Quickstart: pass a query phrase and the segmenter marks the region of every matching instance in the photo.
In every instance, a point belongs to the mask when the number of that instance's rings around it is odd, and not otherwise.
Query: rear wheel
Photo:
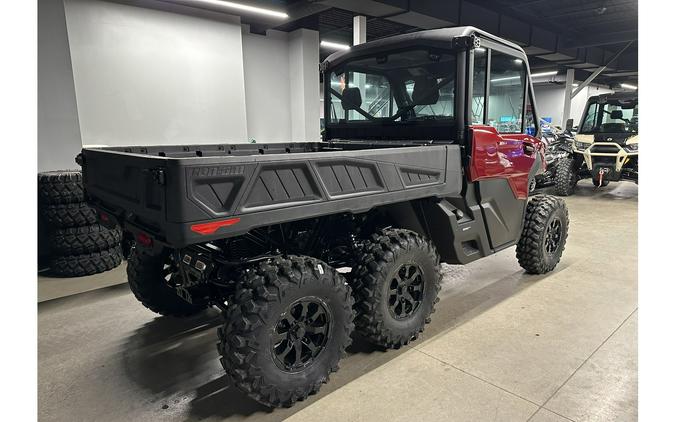
[[[351,341],[350,335],[353,330],[353,301],[351,290],[339,273],[321,261],[310,257],[290,256],[265,260],[242,270],[241,280],[226,312],[226,323],[217,331],[220,341],[218,345],[222,365],[238,388],[262,404],[273,407],[291,407],[296,401],[306,399],[309,395],[318,392],[322,384],[328,381],[329,374],[338,370],[338,363]]]
[[[353,285],[357,309],[356,329],[373,343],[389,348],[399,348],[413,340],[424,330],[424,325],[430,321],[430,316],[438,299],[441,279],[439,257],[434,247],[427,239],[412,231],[400,229],[385,229],[372,235],[363,248],[363,253],[353,271]]]
[[[574,193],[578,180],[578,173],[575,164],[574,159],[571,158],[561,159],[561,160],[557,167],[554,180],[555,184],[554,189],[556,195],[563,196],[568,196]]]
[[[193,315],[207,308],[205,303],[190,303],[179,297],[175,289],[168,284],[175,281],[180,277],[168,249],[157,255],[152,255],[140,252],[137,248],[132,247],[128,261],[127,271],[129,286],[135,296],[145,307],[158,314],[177,317],[185,317]]]
[[[553,270],[560,260],[565,247],[569,227],[568,212],[566,205],[562,199],[547,195],[537,195],[530,200],[527,205],[523,230],[516,249],[516,255],[520,265],[529,273],[536,274],[542,274]]]

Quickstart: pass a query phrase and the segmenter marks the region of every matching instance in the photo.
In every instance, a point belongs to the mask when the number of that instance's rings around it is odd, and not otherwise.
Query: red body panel
[[[499,134],[494,127],[483,125],[472,125],[470,129],[472,151],[469,166],[469,177],[472,182],[497,178],[503,178],[507,179],[515,197],[519,199],[526,199],[528,195],[528,176],[538,153],[542,159],[542,165],[545,165],[543,143],[538,139],[526,134]]]

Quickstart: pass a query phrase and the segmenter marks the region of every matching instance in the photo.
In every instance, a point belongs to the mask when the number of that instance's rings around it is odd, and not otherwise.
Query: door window
[[[525,133],[531,136],[536,136],[537,133],[538,123],[536,120],[532,98],[532,92],[531,87],[528,91],[528,94],[526,98],[525,113]]]
[[[496,128],[499,133],[523,133],[523,111],[525,88],[527,77],[525,63],[521,59],[493,50],[491,56],[488,111],[487,123]]]

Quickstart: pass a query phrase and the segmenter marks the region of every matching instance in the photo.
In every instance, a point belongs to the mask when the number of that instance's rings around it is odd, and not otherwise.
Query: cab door
[[[519,239],[527,199],[529,182],[543,162],[543,151],[541,142],[535,137],[537,130],[536,119],[525,57],[494,48],[473,49],[471,103],[468,136],[470,155],[467,174],[475,187],[487,229],[490,243],[495,250],[510,246]]]

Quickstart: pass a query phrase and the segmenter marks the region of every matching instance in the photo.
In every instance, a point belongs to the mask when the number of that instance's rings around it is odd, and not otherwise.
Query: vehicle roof
[[[638,100],[638,94],[636,90],[632,92],[619,92],[603,94],[592,96],[588,98],[588,102],[595,101],[600,99],[607,100]]]
[[[525,54],[524,50],[516,44],[472,26],[464,26],[462,27],[444,28],[421,31],[384,38],[350,47],[349,49],[336,52],[327,57],[324,63],[328,63],[334,65],[354,56],[366,55],[370,53],[385,50],[402,45],[409,44],[429,42],[448,42],[457,37],[462,37],[474,35],[496,42]]]

